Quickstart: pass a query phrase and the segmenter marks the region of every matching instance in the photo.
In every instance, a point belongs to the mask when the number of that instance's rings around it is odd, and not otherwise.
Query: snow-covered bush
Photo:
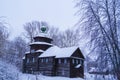
[[[5,62],[0,59],[0,80],[18,80],[18,71],[16,67],[10,64]]]

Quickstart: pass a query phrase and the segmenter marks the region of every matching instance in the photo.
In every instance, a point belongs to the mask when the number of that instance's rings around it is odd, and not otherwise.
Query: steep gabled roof
[[[72,47],[64,48],[60,48],[56,46],[52,46],[54,47],[51,47],[41,54],[39,57],[50,57],[55,56],[53,57],[57,58],[69,57],[80,47]]]

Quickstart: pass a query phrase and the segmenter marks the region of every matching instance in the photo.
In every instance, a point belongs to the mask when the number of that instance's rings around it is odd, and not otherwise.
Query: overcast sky
[[[78,21],[77,16],[74,15],[77,10],[77,8],[74,8],[75,4],[75,1],[73,0],[0,0],[0,16],[5,16],[6,18],[6,20],[10,25],[9,29],[10,27],[12,37],[17,36],[23,32],[23,24],[26,24],[24,23],[36,20],[41,21],[45,21],[49,23],[51,25],[58,27],[63,30],[69,27],[70,28]]]

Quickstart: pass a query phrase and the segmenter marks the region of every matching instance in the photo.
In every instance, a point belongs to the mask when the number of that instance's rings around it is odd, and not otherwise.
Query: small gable
[[[72,57],[76,57],[85,59],[80,49],[78,47],[71,56]]]

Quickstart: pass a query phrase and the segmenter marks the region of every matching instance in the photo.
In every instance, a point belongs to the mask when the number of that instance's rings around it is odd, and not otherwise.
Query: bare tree
[[[50,32],[49,33],[53,40],[53,44],[58,46],[61,47],[65,47],[78,46],[79,45],[79,41],[80,39],[78,30],[70,30],[70,29],[63,31],[59,31],[58,28],[50,28]]]
[[[14,44],[15,51],[16,59],[13,61],[17,61],[15,62],[17,67],[20,69],[22,69],[22,59],[24,55],[28,48],[26,47],[28,47],[26,41],[20,37],[16,37],[13,42]]]
[[[78,46],[79,45],[79,41],[80,39],[78,30],[71,30],[69,29],[65,31],[60,34],[59,37],[60,45],[61,43],[60,47],[67,47]]]
[[[5,52],[4,53],[5,49],[5,44],[7,40],[9,35],[8,36],[8,31],[6,26],[1,22],[0,23],[0,57],[2,57]]]
[[[60,32],[58,28],[54,27],[49,27],[48,33],[49,37],[53,39],[52,44],[57,45],[58,47],[59,44],[58,39]]]
[[[21,70],[22,66],[22,59],[24,55],[27,50],[27,46],[28,48],[26,41],[20,37],[16,37],[13,41],[8,41],[7,44],[6,49],[7,47],[6,52],[6,53],[5,57],[6,61],[14,65],[19,69]]]
[[[26,30],[25,36],[31,41],[29,42],[33,42],[33,38],[37,31],[37,27],[36,26],[40,24],[36,22],[29,22],[25,24],[24,26],[25,32]]]
[[[107,54],[108,56],[113,67],[114,73],[118,80],[120,80],[120,48],[120,33],[119,35],[120,31],[120,0],[81,0],[79,1],[78,1],[76,6],[80,8],[79,9],[78,14],[81,14],[81,10],[83,15],[82,15],[80,20],[79,20],[78,24],[82,26],[82,30],[83,28],[85,32],[85,34],[87,37],[90,36],[90,43],[92,49],[93,47],[92,51],[100,53],[98,54],[100,55],[104,53],[104,58]]]
[[[47,33],[49,36],[50,37],[53,39],[53,43],[52,41],[53,44],[58,46],[61,47],[67,47],[74,46],[78,46],[79,42],[78,43],[79,39],[79,30],[75,29],[77,30],[70,30],[70,29],[63,31],[59,31],[59,28],[49,26],[47,22],[40,21],[42,22],[37,21],[33,21],[33,22],[26,23],[26,25],[24,26],[26,33],[25,33],[28,39],[30,39],[30,43],[31,42],[33,41],[33,37],[37,34],[41,33],[41,27],[44,26],[48,28],[49,28]]]

